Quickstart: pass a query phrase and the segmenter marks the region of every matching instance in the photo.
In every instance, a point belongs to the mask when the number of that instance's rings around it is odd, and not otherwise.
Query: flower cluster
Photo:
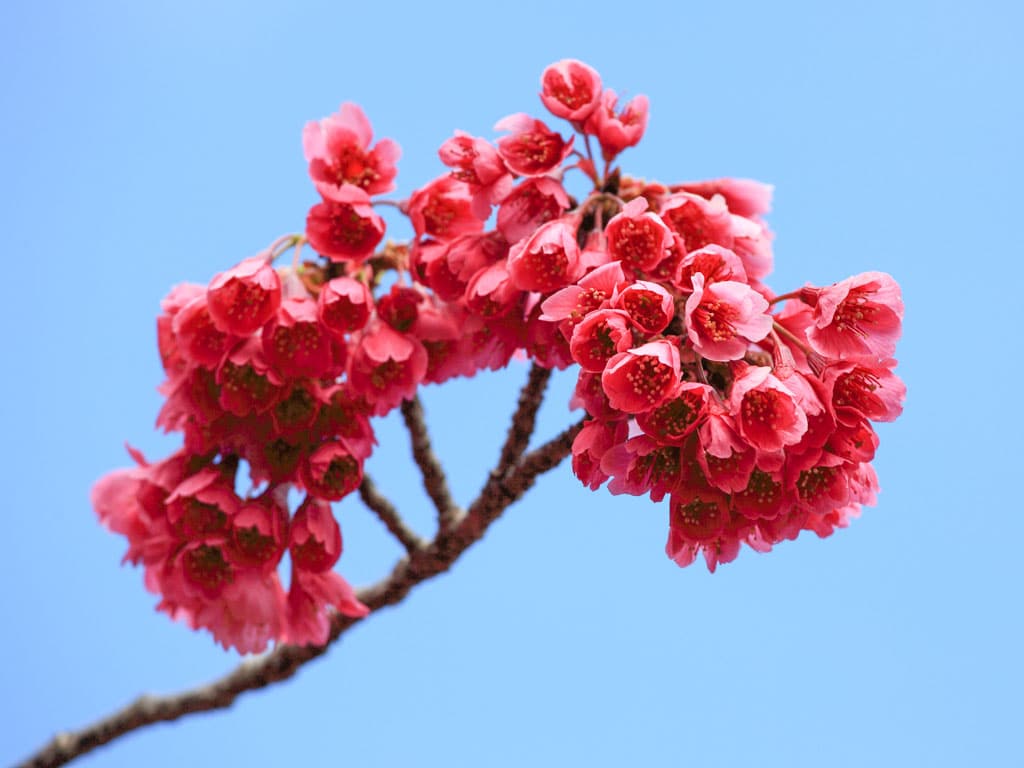
[[[331,505],[358,488],[375,440],[371,421],[413,397],[420,385],[505,367],[517,353],[546,368],[580,368],[573,405],[586,410],[586,420],[573,445],[573,471],[587,487],[669,500],[668,556],[684,566],[702,552],[710,568],[735,557],[742,542],[760,551],[807,528],[825,536],[873,501],[878,484],[870,465],[878,441],[870,422],[896,418],[906,390],[892,370],[903,310],[898,285],[887,275],[872,271],[826,287],[807,286],[778,296],[762,282],[772,269],[771,235],[764,221],[772,190],[756,181],[729,179],[663,185],[626,177],[614,163],[645,134],[649,105],[642,95],[622,106],[591,66],[567,59],[544,70],[540,98],[550,115],[568,122],[568,136],[529,114],[513,114],[497,122],[495,141],[458,131],[438,149],[447,171],[398,201],[380,197],[394,190],[399,147],[387,138],[374,143],[370,122],[353,103],[305,129],[302,144],[319,201],[308,212],[304,234],[288,236],[202,285],[177,285],[164,300],[157,326],[166,400],[157,424],[184,434],[184,447],[156,464],[132,452],[138,466],[106,475],[95,486],[92,499],[103,523],[129,540],[128,561],[144,564],[147,587],[161,595],[160,609],[244,652],[263,650],[269,642],[323,643],[333,610],[357,618],[367,611],[334,568],[343,546]],[[390,204],[406,216],[414,235],[408,242],[384,241],[386,225],[376,209]],[[573,198],[563,182],[574,171],[591,187],[583,200]],[[292,575],[286,592],[277,574],[287,552]],[[242,466],[248,466],[250,491],[238,493]],[[275,260],[290,249],[292,264],[274,267]],[[293,512],[288,504],[291,490],[304,496]],[[320,258],[299,261],[304,243]]]

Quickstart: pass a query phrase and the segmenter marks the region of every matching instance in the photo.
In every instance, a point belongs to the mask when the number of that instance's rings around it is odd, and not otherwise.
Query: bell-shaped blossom
[[[352,618],[361,618],[369,614],[369,609],[359,601],[353,589],[341,575],[332,570],[313,572],[293,566],[291,581],[286,603],[286,624],[283,640],[293,645],[323,645],[328,641],[330,630],[330,608],[341,614]]]
[[[614,306],[625,311],[633,324],[645,334],[657,334],[664,330],[670,323],[675,313],[673,296],[659,284],[648,281],[636,281],[622,288],[615,299]]]
[[[798,442],[807,430],[807,416],[798,403],[795,395],[774,376],[768,366],[748,366],[734,380],[729,398],[729,408],[735,420],[738,432],[751,445],[760,452],[771,453]]]
[[[283,379],[287,380],[304,377],[317,378],[325,376],[339,364],[344,364],[344,347],[335,344],[325,326],[319,322],[316,302],[309,298],[290,298],[283,301],[274,319],[263,328],[262,341],[265,357],[272,368]]]
[[[610,359],[602,374],[602,384],[612,407],[623,412],[635,414],[652,409],[677,394],[680,384],[680,359],[678,346],[670,340],[657,340],[617,354]]]
[[[501,201],[512,187],[512,177],[497,149],[484,139],[472,136],[462,131],[456,131],[454,136],[443,143],[439,150],[440,160],[453,169],[452,177],[465,183],[472,189],[473,199],[472,204],[474,215],[483,221],[490,215],[490,206]]]
[[[367,323],[374,307],[372,295],[364,282],[345,276],[331,279],[321,287],[317,300],[317,315],[322,325],[337,337],[342,338],[348,333],[362,329]]]
[[[226,357],[216,372],[216,382],[219,387],[218,402],[224,410],[236,416],[246,416],[252,413],[262,413],[273,407],[281,396],[283,382],[271,369],[265,357],[260,337],[250,336],[239,343]]]
[[[729,280],[742,283],[748,283],[746,271],[741,260],[732,250],[712,244],[690,252],[683,257],[673,277],[674,284],[684,291],[693,291],[692,277],[696,272],[703,275],[705,285],[715,282]]]
[[[612,259],[620,261],[628,269],[645,271],[652,268],[665,257],[672,243],[672,233],[658,215],[647,210],[647,201],[643,198],[636,198],[628,203],[620,212],[609,221],[605,229],[608,252]]]
[[[813,323],[808,332],[808,341],[814,350],[827,357],[843,360],[855,357],[889,358],[893,356],[896,342],[900,336],[904,309],[899,285],[887,274],[879,272],[867,272],[844,280],[822,289],[804,289],[801,298],[814,306]]]
[[[616,111],[618,100],[616,93],[610,89],[605,89],[599,105],[586,120],[585,132],[596,136],[601,146],[603,159],[610,161],[625,149],[638,143],[646,130],[649,108],[648,98],[643,95],[635,96],[620,111]]]
[[[682,192],[674,194],[663,201],[659,210],[660,217],[681,239],[686,252],[691,252],[712,244],[732,249],[734,240],[731,215],[723,197],[717,195],[708,200],[699,195]]]
[[[321,183],[317,188],[324,200],[310,209],[306,224],[306,236],[311,246],[319,253],[333,261],[351,261],[360,263],[372,254],[384,235],[386,227],[383,219],[374,212],[368,194],[361,189],[350,184],[335,187]]]
[[[495,125],[495,130],[512,132],[497,140],[497,150],[509,169],[520,176],[542,176],[552,172],[559,166],[572,149],[572,138],[567,143],[561,135],[551,130],[543,122],[524,113],[517,113],[504,118]]]
[[[540,226],[530,237],[512,246],[508,256],[508,268],[510,280],[515,287],[522,290],[549,293],[576,281],[581,276],[580,251],[576,238],[578,221],[570,218],[560,218]]]
[[[461,235],[481,232],[486,216],[479,216],[473,202],[473,189],[466,183],[446,175],[434,180],[415,191],[404,204],[403,209],[409,217],[417,237],[429,236],[444,241],[450,241]]]
[[[229,558],[238,565],[268,571],[276,568],[289,542],[289,518],[285,500],[276,498],[275,494],[269,491],[256,498],[243,501],[231,520],[231,546],[228,552]]]
[[[682,191],[699,195],[710,200],[716,195],[721,195],[731,213],[748,218],[758,217],[770,211],[773,192],[773,185],[749,179],[720,178],[711,180],[687,182],[672,185],[671,190],[675,192]]]
[[[744,357],[750,343],[765,339],[772,327],[772,317],[767,313],[769,305],[766,299],[743,282],[727,281],[714,282],[706,286],[704,275],[698,271],[691,276],[693,291],[685,303],[685,324],[688,330],[688,337],[695,351],[704,358],[719,361],[739,360]]]
[[[620,310],[604,309],[591,312],[574,328],[570,343],[570,350],[572,357],[584,370],[598,373],[602,372],[610,359],[618,353],[624,352],[634,346],[629,314]]]
[[[332,568],[341,555],[343,543],[340,527],[333,515],[330,504],[319,498],[308,495],[294,514],[290,528],[289,549],[293,563],[299,569],[309,572],[321,572]]]
[[[588,488],[595,490],[607,480],[609,476],[601,470],[600,465],[603,456],[614,446],[624,441],[625,437],[626,425],[625,421],[609,422],[593,419],[585,422],[572,444],[572,468],[575,476]]]
[[[402,400],[411,398],[426,372],[426,351],[416,339],[397,332],[385,324],[380,323],[367,329],[359,339],[352,354],[349,367],[349,380],[355,393],[359,394],[371,404],[372,415],[383,415],[399,404]]]
[[[831,391],[831,403],[837,418],[845,423],[854,423],[862,418],[878,422],[894,421],[902,412],[907,387],[891,369],[896,365],[893,359],[879,364],[866,362],[858,363],[851,361],[834,363],[826,367],[822,374],[822,380]]]
[[[169,522],[179,534],[187,539],[201,540],[211,536],[221,536],[230,532],[230,521],[239,509],[241,502],[223,473],[212,467],[203,469],[181,481],[166,499],[167,517]]]
[[[362,481],[363,474],[362,461],[344,441],[330,440],[323,443],[312,452],[301,466],[301,477],[303,485],[307,491],[323,499],[334,501],[340,500],[357,488]]]
[[[672,398],[650,410],[637,414],[637,425],[648,435],[663,445],[682,445],[686,438],[696,430],[707,417],[709,401],[715,391],[709,385],[693,382],[685,382],[680,385],[678,393]]]
[[[337,113],[319,121],[307,123],[303,132],[303,146],[306,159],[309,163],[309,173],[314,182],[330,184],[340,188],[346,184],[358,187],[370,196],[392,191],[397,170],[395,165],[400,155],[400,147],[391,139],[382,139],[371,150],[372,128],[362,109],[354,103],[343,103]]]
[[[266,256],[261,254],[244,260],[231,269],[216,275],[210,282],[207,292],[208,309],[215,325],[222,331],[238,336],[246,336],[260,329],[276,312],[281,300],[281,282],[276,272],[267,261]]]
[[[558,180],[544,176],[526,179],[518,184],[502,201],[498,209],[497,228],[509,243],[515,243],[533,233],[538,227],[559,217],[569,206],[569,198],[563,186]]]
[[[781,473],[769,472],[754,468],[745,487],[732,495],[734,509],[740,514],[751,520],[773,520],[788,509],[794,501],[791,493],[785,487]]]
[[[234,343],[237,338],[217,328],[210,313],[206,295],[200,295],[191,300],[174,315],[172,327],[177,348],[188,363],[214,369],[218,366]]]
[[[576,123],[582,123],[599,106],[602,94],[602,85],[600,77],[595,70],[583,62],[572,59],[565,59],[548,66],[541,75],[542,90],[540,96],[545,107],[554,115]]]

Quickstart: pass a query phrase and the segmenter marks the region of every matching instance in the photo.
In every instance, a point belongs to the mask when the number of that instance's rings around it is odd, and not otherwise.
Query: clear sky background
[[[587,60],[617,91],[650,96],[651,116],[646,140],[621,158],[627,173],[667,181],[734,175],[775,184],[776,291],[879,269],[901,281],[907,309],[899,372],[910,386],[904,417],[880,429],[880,505],[826,542],[808,534],[763,556],[749,550],[711,576],[699,564],[682,571],[664,557],[667,506],[583,489],[564,465],[505,515],[453,570],[362,625],[291,682],[243,697],[232,710],[145,729],[81,760],[80,766],[519,766],[523,765],[862,766],[1021,765],[1024,623],[1022,619],[1021,349],[1022,28],[1020,5],[1011,2],[795,3],[487,4],[203,3],[179,2],[5,2],[0,9],[0,220],[6,257],[0,352],[0,455],[4,551],[0,568],[0,765],[12,764],[62,729],[80,726],[146,692],[170,692],[220,676],[238,657],[155,612],[138,570],[118,566],[126,543],[100,528],[88,503],[88,489],[100,474],[127,463],[124,440],[160,457],[178,445],[152,428],[160,402],[154,320],[160,298],[179,280],[204,281],[284,233],[300,230],[316,194],[308,180],[299,142],[302,126],[350,99],[363,105],[377,132],[401,143],[400,194],[443,172],[435,148],[457,128],[490,137],[493,122],[514,111],[541,113],[537,82],[544,65],[567,56]],[[469,501],[495,458],[525,367],[423,392],[436,443],[460,502]],[[351,498],[338,509],[347,543],[340,569],[357,585],[377,579],[399,553],[376,520]],[[423,531],[432,521],[400,427],[389,418],[369,469]],[[572,376],[561,376],[542,415],[541,438],[576,419],[566,408]]]

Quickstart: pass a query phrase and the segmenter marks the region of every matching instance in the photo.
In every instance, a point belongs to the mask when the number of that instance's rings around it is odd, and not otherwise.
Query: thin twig
[[[403,546],[407,552],[413,552],[424,548],[427,544],[420,536],[407,525],[400,515],[396,507],[385,497],[381,494],[376,485],[368,474],[364,474],[359,490],[360,497],[366,506],[375,513],[388,530]]]
[[[412,444],[413,457],[421,472],[425,489],[437,510],[440,530],[444,531],[452,528],[461,515],[461,511],[454,501],[448,488],[446,476],[433,450],[427,429],[422,405],[418,397],[402,402],[401,410]]]
[[[260,689],[290,678],[307,662],[320,656],[344,633],[361,620],[335,614],[327,644],[318,647],[283,645],[265,655],[244,661],[231,673],[206,685],[168,696],[143,696],[119,711],[78,731],[59,734],[39,751],[20,764],[17,768],[55,768],[128,733],[154,723],[174,720],[194,713],[230,707],[241,693]],[[489,526],[510,505],[523,496],[540,475],[558,465],[570,452],[573,439],[582,426],[580,422],[524,456],[502,478],[493,473],[481,492],[457,526],[446,535],[441,533],[431,544],[400,559],[387,577],[372,586],[358,590],[358,598],[374,613],[381,608],[398,603],[417,585],[449,569],[462,553],[483,536]]]
[[[520,458],[527,447],[535,427],[536,415],[543,400],[546,387],[551,375],[550,369],[533,364],[530,370],[527,381],[521,390],[518,402],[495,472],[500,477]]]

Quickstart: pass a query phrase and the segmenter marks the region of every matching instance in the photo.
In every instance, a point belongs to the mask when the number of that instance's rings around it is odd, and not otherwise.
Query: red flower
[[[521,176],[541,176],[549,173],[559,166],[572,149],[572,139],[567,142],[557,133],[549,129],[543,122],[523,113],[517,113],[504,118],[495,125],[495,130],[510,131],[511,135],[500,138],[497,142],[497,149],[508,168]]]
[[[370,195],[385,193],[394,190],[393,180],[397,172],[395,164],[400,155],[400,147],[391,139],[382,139],[371,151],[372,128],[361,108],[354,103],[343,103],[337,113],[317,122],[308,122],[303,131],[303,144],[310,175],[314,182],[331,184],[335,186],[354,185]]]
[[[385,324],[381,323],[364,332],[354,349],[349,368],[349,380],[354,391],[371,404],[373,415],[383,415],[399,404],[402,400],[412,398],[426,371],[427,359],[426,352],[421,342],[395,331]]]
[[[275,318],[265,326],[262,335],[263,350],[267,360],[282,379],[288,380],[305,377],[318,378],[325,376],[336,367],[344,364],[344,348],[333,342],[324,325],[319,322],[316,303],[308,298],[289,298],[282,303]]]
[[[345,334],[362,329],[368,321],[373,308],[373,298],[365,283],[345,276],[330,280],[322,286],[317,301],[317,315],[322,325],[340,339],[344,339]]]
[[[841,360],[861,356],[880,358],[891,358],[900,335],[903,315],[903,303],[899,286],[888,273],[866,272],[822,289],[804,289],[801,298],[814,306],[813,323],[808,332],[808,341],[814,350],[825,356]]]
[[[602,150],[602,155],[606,161],[610,161],[628,147],[635,146],[643,136],[647,125],[649,105],[647,97],[643,95],[635,96],[618,114],[616,110],[618,97],[612,89],[605,89],[599,105],[587,119],[585,127],[586,133],[597,136]]]
[[[404,205],[404,210],[409,217],[417,237],[431,236],[444,241],[451,241],[461,235],[480,232],[483,228],[483,222],[486,216],[479,216],[473,202],[473,192],[468,184],[445,175],[416,190]]]
[[[646,210],[648,204],[644,198],[636,198],[624,206],[621,212],[612,218],[605,229],[608,252],[612,259],[620,261],[629,269],[645,271],[649,270],[665,257],[672,244],[672,233],[659,216]]]
[[[211,280],[207,292],[209,312],[215,324],[221,331],[238,336],[246,336],[253,333],[263,326],[276,312],[281,300],[281,283],[276,271],[268,264],[265,255],[259,255],[244,260],[230,270],[218,274]]]
[[[559,217],[569,206],[568,196],[560,182],[549,177],[528,178],[516,186],[502,201],[498,211],[497,228],[509,243],[515,243],[531,234],[540,226]]]
[[[554,115],[571,121],[581,123],[597,108],[601,98],[602,86],[600,77],[594,69],[580,61],[571,59],[565,59],[547,67],[542,74],[541,79],[542,90],[540,97],[545,107]]]
[[[519,242],[510,249],[508,259],[508,269],[511,282],[517,289],[549,293],[573,282],[581,276],[580,251],[576,239],[578,223],[575,219],[560,218],[540,226],[530,237]]]
[[[672,341],[658,340],[617,354],[609,360],[602,375],[602,385],[613,408],[628,413],[636,414],[656,407],[677,393],[680,385],[680,364],[679,349]]]
[[[385,222],[373,211],[369,197],[362,189],[348,184],[336,188],[329,185],[321,184],[317,187],[325,201],[310,208],[306,224],[306,235],[311,246],[318,252],[334,261],[350,261],[360,262],[372,254],[385,233]]]
[[[768,312],[768,301],[748,285],[733,281],[719,281],[706,286],[703,273],[697,272],[692,275],[693,292],[687,300],[685,307],[685,323],[688,330],[688,337],[695,351],[704,358],[717,361],[739,360],[745,355],[750,343],[764,339],[771,330],[773,321]]]

